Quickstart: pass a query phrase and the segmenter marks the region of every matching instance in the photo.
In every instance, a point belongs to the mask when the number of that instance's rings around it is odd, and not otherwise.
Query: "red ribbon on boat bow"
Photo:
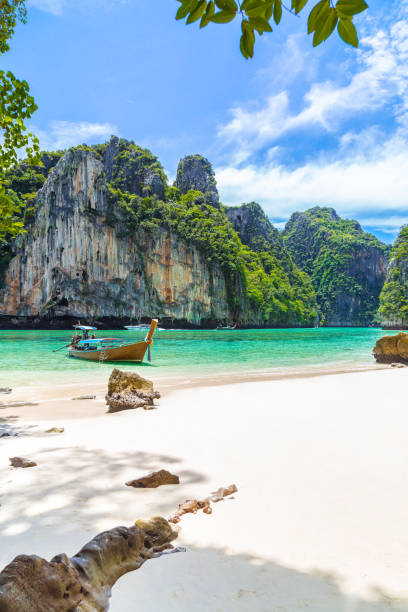
[[[148,361],[151,362],[151,345],[153,345],[153,339],[151,339],[149,340],[146,336],[145,341],[148,345]]]

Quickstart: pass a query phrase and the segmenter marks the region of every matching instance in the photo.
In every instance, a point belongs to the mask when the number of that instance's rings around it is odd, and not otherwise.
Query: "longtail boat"
[[[150,351],[153,340],[154,333],[158,324],[157,319],[152,319],[148,333],[144,341],[130,343],[118,338],[88,338],[84,337],[73,340],[68,349],[68,353],[69,357],[92,361],[127,361],[142,362],[148,350],[148,360],[151,361]],[[89,331],[97,330],[96,328],[87,326],[75,325],[75,329],[83,332],[84,336],[88,335]]]

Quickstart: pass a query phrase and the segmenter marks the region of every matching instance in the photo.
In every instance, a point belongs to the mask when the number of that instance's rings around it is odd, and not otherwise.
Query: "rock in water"
[[[373,354],[377,362],[382,363],[408,363],[408,334],[401,332],[399,334],[391,336],[385,336],[378,340],[373,351]]]
[[[130,486],[136,488],[156,488],[163,485],[176,484],[180,483],[179,477],[176,475],[170,473],[169,471],[163,469],[156,472],[153,472],[144,477],[134,480],[126,482],[126,486]]]
[[[14,457],[9,459],[12,466],[18,468],[27,468],[37,466],[37,463],[33,461],[26,458],[20,457]]]
[[[69,558],[64,554],[57,555],[49,562],[37,556],[19,555],[0,573],[0,612],[104,612],[108,610],[112,587],[121,576],[140,567],[147,560],[171,546],[170,542],[176,538],[177,534],[163,517],[156,517],[148,521],[138,521],[134,527],[118,527],[98,535],[81,549],[75,556]]]
[[[159,393],[153,390],[153,383],[135,373],[123,371],[115,368],[110,375],[108,386],[108,393],[105,398],[109,408],[108,412],[112,413],[118,411],[137,408],[141,407],[145,409],[149,409],[154,406],[154,400],[160,397]]]

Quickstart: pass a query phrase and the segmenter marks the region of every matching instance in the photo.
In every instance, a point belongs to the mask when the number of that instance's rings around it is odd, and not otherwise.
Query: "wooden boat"
[[[127,361],[142,362],[147,351],[149,351],[149,362],[150,360],[150,348],[153,342],[153,336],[158,323],[157,319],[152,319],[145,341],[130,343],[117,338],[83,338],[78,341],[71,343],[68,349],[68,353],[69,357],[92,361]],[[97,329],[90,327],[78,325],[74,327],[83,332]]]

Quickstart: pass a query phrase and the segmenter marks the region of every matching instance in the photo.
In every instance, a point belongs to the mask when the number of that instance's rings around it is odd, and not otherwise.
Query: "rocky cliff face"
[[[184,158],[179,162],[175,186],[179,189],[181,194],[185,195],[188,191],[193,190],[199,191],[203,193],[208,203],[219,209],[219,197],[214,172],[210,163],[207,159],[200,155],[191,155]]]
[[[364,232],[356,221],[341,219],[333,209],[316,207],[302,213],[295,213],[288,222],[283,233],[285,243],[295,263],[311,277],[325,324],[331,326],[365,326],[374,324],[379,302],[379,296],[385,280],[388,258],[388,247],[382,243],[372,235]]]
[[[278,258],[284,265],[287,271],[292,270],[294,266],[280,233],[271,223],[259,204],[254,202],[239,206],[226,208],[226,214],[228,218],[244,244],[248,246],[253,250],[259,252],[267,252]]]
[[[403,226],[393,248],[391,254],[390,261],[384,286],[380,296],[379,318],[384,329],[408,329],[408,226]]]
[[[128,229],[120,220],[113,227],[107,224],[108,205],[106,175],[116,178],[140,193],[147,187],[159,195],[163,188],[161,167],[146,168],[141,166],[139,154],[131,155],[127,169],[116,175],[113,161],[119,154],[117,141],[111,142],[102,152],[85,149],[70,150],[51,171],[45,184],[38,193],[36,202],[37,213],[26,234],[19,238],[13,247],[12,258],[3,276],[3,287],[0,291],[0,313],[4,321],[6,317],[33,317],[38,319],[81,318],[96,320],[138,319],[142,316],[164,317],[193,325],[205,325],[218,320],[224,320],[230,317],[224,274],[216,264],[210,270],[202,253],[182,240],[166,227],[152,232],[137,227],[130,236]]]

